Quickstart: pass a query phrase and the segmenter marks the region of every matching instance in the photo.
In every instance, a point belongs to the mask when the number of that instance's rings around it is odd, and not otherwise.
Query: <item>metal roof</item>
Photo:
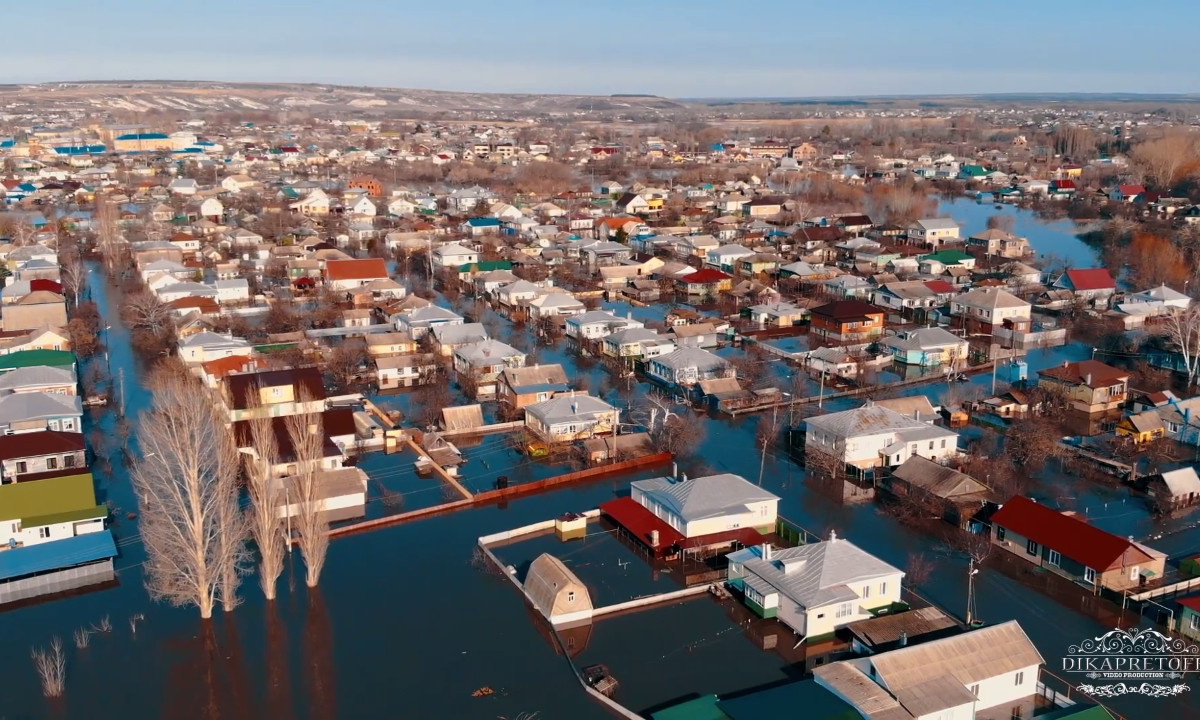
[[[110,531],[104,531],[13,549],[0,553],[0,580],[6,581],[51,570],[68,568],[114,557],[118,554]]]
[[[747,578],[756,577],[775,591],[807,609],[821,607],[840,602],[857,601],[860,596],[850,586],[893,575],[902,574],[900,570],[862,550],[847,540],[836,538],[791,548],[772,549],[767,559],[763,558],[763,547],[748,548],[730,555],[730,561],[742,563]]]
[[[687,522],[746,512],[747,504],[768,501],[778,501],[779,497],[737,475],[726,473],[682,480],[671,477],[661,477],[632,482],[631,487],[642,492]]]

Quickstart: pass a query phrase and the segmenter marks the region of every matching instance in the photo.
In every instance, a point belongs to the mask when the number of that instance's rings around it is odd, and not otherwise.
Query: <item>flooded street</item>
[[[289,557],[277,602],[265,604],[251,576],[242,587],[243,607],[204,626],[194,610],[152,603],[142,585],[140,545],[128,472],[117,455],[111,472],[96,471],[101,492],[112,504],[119,549],[118,586],[0,612],[0,635],[16,654],[0,681],[6,717],[198,717],[263,718],[382,717],[511,718],[536,711],[540,718],[605,718],[611,716],[580,689],[569,666],[511,584],[473,563],[476,537],[597,506],[627,488],[630,480],[661,473],[648,470],[334,540],[318,592],[307,592],[298,556]],[[737,628],[738,619],[706,598],[599,622],[580,638],[579,658],[611,665],[639,711],[692,692],[730,691],[798,676],[797,671]],[[870,504],[844,507],[806,486],[801,468],[780,447],[769,450],[762,466],[763,487],[781,496],[780,514],[823,537],[832,530],[899,568],[918,552],[937,562],[931,579],[916,592],[960,617],[966,606],[967,560]],[[977,578],[979,616],[991,623],[1017,618],[1054,671],[1068,646],[1112,628],[989,568]],[[1141,537],[1195,521],[1159,525],[1127,490],[1051,475],[1038,485],[1037,499],[1083,512],[1104,530]],[[733,472],[757,482],[762,458],[755,448],[755,432],[767,414],[706,419],[701,452],[680,467],[690,473]],[[442,502],[441,486],[415,474],[411,453],[374,453],[360,463],[371,477],[367,516],[378,517]],[[616,565],[637,560],[611,537],[590,537],[579,545],[562,545],[549,536],[533,549],[610,564],[599,592],[606,602],[675,585],[647,568]],[[511,447],[503,435],[462,444],[468,460],[462,481],[473,490],[489,488],[499,474],[521,481],[565,472],[564,466],[534,462]],[[93,295],[111,329],[107,337],[113,374],[123,368],[129,415],[146,407],[150,398],[118,314],[120,295],[93,273]],[[562,363],[578,384],[627,409],[649,386],[613,380],[598,362],[582,361],[561,342],[537,350],[538,363]],[[1038,252],[1058,254],[1084,266],[1094,254],[1061,222],[1043,224],[1026,211],[1007,207],[998,212],[1017,215],[1015,231],[1030,238]],[[67,693],[59,707],[41,697],[26,649],[47,644],[53,635],[68,641]],[[1172,700],[1123,699],[1111,704],[1131,718],[1196,716],[1194,695]],[[942,204],[970,233],[982,230],[994,207],[964,199]],[[1090,347],[1074,344],[1030,353],[1029,372],[1090,356]],[[1158,545],[1172,554],[1200,550],[1200,528],[1166,536]],[[114,628],[79,650],[69,644],[72,632],[108,616]],[[958,387],[940,382],[903,389],[902,394],[925,394],[937,405]],[[115,435],[115,411],[92,414],[87,429]],[[662,309],[613,304],[610,309],[646,320],[661,319]],[[413,395],[380,396],[408,414]],[[860,401],[841,399],[825,403],[826,412],[849,408]],[[970,381],[990,392],[991,374],[980,374]],[[495,691],[483,698],[471,694],[483,686]],[[751,658],[731,668],[726,657]],[[780,361],[775,371],[784,377],[791,371]],[[128,619],[142,614],[134,634]],[[528,562],[528,553],[505,561]]]

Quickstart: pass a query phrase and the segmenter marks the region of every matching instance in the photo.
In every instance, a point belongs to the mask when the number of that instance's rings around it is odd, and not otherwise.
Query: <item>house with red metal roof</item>
[[[335,290],[349,290],[369,283],[376,280],[389,279],[386,263],[382,258],[364,258],[366,259],[328,260],[325,267],[325,278],[328,285]]]
[[[1109,197],[1114,202],[1122,202],[1129,203],[1133,202],[1139,197],[1145,195],[1146,189],[1143,185],[1137,184],[1121,184],[1111,191]]]
[[[711,297],[720,292],[731,290],[733,283],[733,277],[725,272],[710,268],[705,268],[676,278],[677,288],[686,295]]]
[[[1120,591],[1138,588],[1163,575],[1167,554],[1135,541],[1101,530],[1074,514],[1061,512],[1026,497],[1015,496],[1003,505],[992,517],[992,540],[993,544],[1039,567],[1087,586]]]
[[[811,332],[827,342],[839,343],[844,342],[868,342],[881,336],[884,328],[884,310],[874,305],[858,300],[838,300],[810,309]]]
[[[1091,268],[1087,269],[1068,269],[1054,282],[1053,287],[1071,292],[1078,299],[1093,305],[1107,305],[1108,301],[1116,291],[1116,283],[1111,274],[1106,268]]]

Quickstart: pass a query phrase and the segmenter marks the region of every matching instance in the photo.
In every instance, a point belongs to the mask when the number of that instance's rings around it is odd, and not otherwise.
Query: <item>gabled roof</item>
[[[76,381],[75,372],[69,367],[56,367],[37,365],[35,366],[21,367],[0,376],[0,393],[7,391],[13,391],[20,388],[51,385],[74,385]]]
[[[1064,556],[1100,573],[1123,564],[1134,565],[1153,559],[1148,549],[1130,540],[1104,531],[1073,515],[1065,514],[1023,496],[1015,496],[1003,505],[992,517],[993,524],[1011,531],[1058,552]]]
[[[709,284],[723,282],[721,281],[732,279],[732,276],[718,270],[710,268],[705,268],[683,276],[679,280],[687,284]]]
[[[868,319],[872,316],[883,315],[884,311],[880,308],[871,304],[858,300],[837,300],[811,309],[811,315],[826,318],[837,321],[849,321],[859,319]]]
[[[913,455],[893,471],[893,476],[911,485],[943,499],[951,500],[990,493],[989,488],[970,476],[917,455]]]
[[[822,607],[834,603],[859,600],[860,595],[848,586],[902,573],[902,571],[866,552],[847,540],[836,538],[790,548],[770,549],[760,546],[740,550],[727,556],[731,563],[739,563],[743,566],[749,583],[751,574],[762,584],[807,609]]]
[[[1052,378],[1068,384],[1083,385],[1092,388],[1108,387],[1129,379],[1129,372],[1108,365],[1100,361],[1090,359],[1077,362],[1066,362],[1062,365],[1038,371],[1040,376]]]
[[[1079,291],[1115,289],[1116,285],[1109,271],[1104,268],[1093,268],[1091,269],[1069,269],[1064,274],[1065,279],[1060,279],[1068,288]]]
[[[380,258],[366,258],[362,259],[340,260],[327,260],[325,272],[327,278],[334,281],[345,280],[368,280],[388,277],[386,262]]]
[[[310,400],[323,400],[326,396],[323,379],[320,371],[315,367],[285,369],[254,372],[230,375],[226,377],[226,386],[233,409],[249,409],[248,398],[253,398],[252,402],[257,401],[259,389],[278,386],[291,386],[298,402],[302,394],[306,394]]]
[[[921,429],[927,427],[926,423],[877,404],[871,404],[845,411],[816,416],[806,419],[807,428],[815,428],[842,438],[853,438],[861,436],[880,434],[893,431]]]
[[[544,401],[527,406],[525,411],[540,420],[547,426],[569,421],[578,418],[590,418],[596,415],[614,412],[615,408],[599,398],[584,394],[571,393],[563,394]]]
[[[47,419],[66,416],[77,416],[82,414],[82,403],[79,397],[47,392],[14,393],[0,398],[0,423],[7,424],[29,420]]]
[[[779,497],[737,475],[727,473],[683,480],[670,477],[661,477],[631,482],[631,487],[643,493],[670,510],[686,522],[723,517],[727,515],[745,513],[747,504],[768,501],[778,501]]]

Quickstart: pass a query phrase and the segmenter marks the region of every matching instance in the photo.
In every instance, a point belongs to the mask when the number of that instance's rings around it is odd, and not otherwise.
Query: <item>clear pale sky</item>
[[[322,1],[207,0],[203,2],[58,0],[51,2],[8,2],[3,13],[7,40],[0,49],[0,82],[13,83],[71,80],[170,79],[312,82],[485,92],[646,93],[677,97],[804,96],[1002,92],[1200,92],[1195,33],[1200,24],[1200,3],[1148,1],[1037,2],[1018,0],[998,3],[910,0],[841,0],[837,2],[627,0],[512,0],[409,3],[405,0]]]

